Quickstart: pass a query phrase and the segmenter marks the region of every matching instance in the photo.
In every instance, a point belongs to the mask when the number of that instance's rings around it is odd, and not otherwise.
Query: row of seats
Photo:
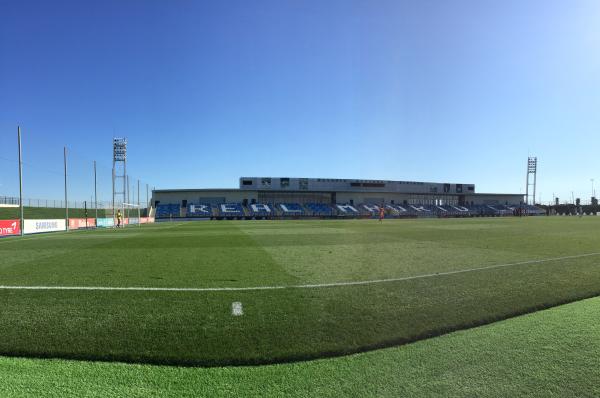
[[[159,204],[156,208],[156,212],[155,214],[156,218],[161,218],[180,217],[180,206],[176,204]]]
[[[321,216],[378,217],[380,213],[380,206],[373,204],[340,204],[332,205],[321,203],[308,203],[303,205],[298,203],[257,203],[244,206],[240,203],[200,204],[189,204],[185,212],[182,212],[178,204],[158,204],[156,211],[156,218],[178,217],[182,216],[207,218],[216,217],[236,217],[307,216]],[[385,204],[384,213],[386,217],[406,216],[423,217],[449,217],[482,215],[486,216],[509,215],[515,215],[519,211],[525,214],[544,214],[544,211],[533,206],[527,205],[472,205],[468,206],[450,205],[411,205]]]

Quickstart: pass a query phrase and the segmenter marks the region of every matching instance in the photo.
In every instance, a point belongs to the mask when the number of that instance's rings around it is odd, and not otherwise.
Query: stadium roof
[[[238,188],[211,188],[189,189],[183,189],[177,188],[179,189],[153,189],[153,192],[159,192],[157,193],[166,192],[208,192],[215,191],[236,192],[241,190]]]

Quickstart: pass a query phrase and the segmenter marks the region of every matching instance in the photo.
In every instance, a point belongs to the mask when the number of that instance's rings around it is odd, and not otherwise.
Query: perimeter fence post
[[[20,235],[23,236],[24,234],[24,214],[22,188],[22,155],[21,134],[21,130],[19,125],[18,127],[18,149],[19,171],[19,196],[20,218]]]
[[[69,228],[69,213],[68,208],[69,208],[68,204],[67,183],[67,149],[65,145],[64,150],[64,184],[65,206],[65,213],[66,229],[68,232]]]

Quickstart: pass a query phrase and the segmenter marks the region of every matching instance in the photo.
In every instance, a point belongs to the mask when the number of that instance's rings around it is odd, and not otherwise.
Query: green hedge
[[[24,207],[24,219],[61,219],[65,218],[65,208],[59,208],[29,207]],[[18,219],[20,211],[19,208],[0,208],[0,220],[13,219]],[[69,218],[85,218],[85,209],[69,209]],[[98,217],[112,216],[112,212],[105,209],[98,209]],[[88,217],[94,218],[96,213],[94,209],[88,209]]]

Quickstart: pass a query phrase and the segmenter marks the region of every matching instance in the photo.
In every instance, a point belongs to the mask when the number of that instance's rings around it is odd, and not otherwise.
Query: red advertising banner
[[[142,217],[138,220],[140,220],[140,224],[153,223],[154,223],[154,217]]]
[[[20,235],[20,224],[19,220],[0,220],[0,236]]]
[[[69,229],[77,229],[89,227],[95,227],[95,219],[93,218],[88,218],[87,221],[87,225],[86,223],[86,219],[84,218],[70,218],[69,221]]]

